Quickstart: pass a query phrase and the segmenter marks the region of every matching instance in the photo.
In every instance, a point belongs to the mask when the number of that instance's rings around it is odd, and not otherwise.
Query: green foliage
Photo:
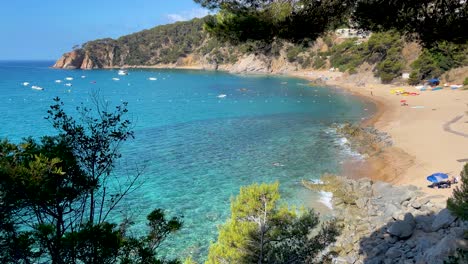
[[[312,0],[290,1],[249,0],[245,1],[231,0],[194,0],[203,6],[215,10],[219,10],[218,16],[207,22],[207,27],[210,32],[218,37],[232,41],[244,41],[249,39],[264,40],[270,40],[278,38],[294,42],[298,42],[307,38],[315,39],[329,29],[352,23],[360,28],[377,32],[396,30],[410,37],[415,37],[428,46],[436,41],[443,40],[459,43],[463,43],[467,40],[466,29],[468,18],[468,5],[466,1],[454,0],[441,1],[433,0],[397,0],[393,1],[369,0],[318,1]]]
[[[311,211],[299,211],[279,205],[280,196],[278,183],[273,184],[256,184],[241,188],[239,195],[231,200],[231,216],[224,225],[220,227],[218,241],[210,246],[207,263],[311,263],[315,255],[333,241],[338,232],[334,223],[324,224],[315,236],[311,236],[310,232],[319,224],[318,217]]]
[[[417,60],[413,62],[412,66],[413,70],[412,74],[414,78],[410,76],[412,84],[427,79],[440,76],[445,72],[453,68],[459,67],[464,65],[468,65],[468,43],[462,44],[456,44],[445,41],[440,41],[435,43],[429,48],[424,48]]]
[[[289,46],[287,50],[286,56],[289,62],[293,62],[297,60],[298,55],[302,52],[303,52],[303,47],[299,46]]]
[[[468,263],[468,250],[461,249],[459,248],[454,255],[450,256],[445,260],[444,259],[444,264],[461,264]]]
[[[133,136],[130,121],[124,118],[127,111],[125,102],[111,111],[104,105],[96,103],[97,113],[83,106],[76,109],[80,117],[77,121],[64,111],[62,102],[57,97],[47,114],[52,126],[60,132],[54,137],[46,136],[37,141],[31,138],[25,139],[19,144],[13,144],[4,139],[0,144],[0,224],[0,263],[37,263],[47,261],[54,264],[75,263],[124,263],[167,263],[156,257],[156,250],[167,235],[180,229],[181,223],[177,217],[166,221],[163,210],[156,209],[148,217],[149,235],[137,239],[127,234],[125,225],[120,226],[106,221],[108,215],[129,191],[133,190],[137,176],[113,190],[107,183],[116,161],[120,157],[119,148],[122,143]]]
[[[418,71],[414,70],[410,73],[410,75],[408,80],[408,84],[411,85],[415,85],[419,84],[422,79],[422,78],[419,73]]]
[[[355,3],[352,17],[355,23],[361,28],[374,31],[375,32],[391,30],[396,30],[410,37],[419,39],[426,46],[431,47],[434,43],[445,40],[457,43],[465,43],[467,39],[466,29],[468,18],[468,5],[466,1],[454,0],[441,1],[433,0],[397,0],[393,1],[371,0],[360,0],[356,1],[349,1]]]
[[[318,69],[322,69],[326,64],[326,60],[320,56],[315,56],[313,62],[312,66],[314,67],[312,68]]]
[[[159,26],[121,37],[116,40],[110,39],[104,39],[88,42],[83,45],[83,49],[93,56],[93,61],[99,66],[106,65],[105,60],[111,59],[111,65],[147,65],[159,63],[175,63],[178,59],[187,55],[193,52],[202,45],[207,36],[203,29],[204,19],[195,19],[188,21]],[[105,55],[110,52],[115,55],[111,58]],[[210,43],[210,45],[216,45],[216,43]]]
[[[463,85],[468,85],[468,78],[467,76],[464,80]]]
[[[453,196],[447,200],[447,208],[455,215],[464,220],[468,220],[468,162],[460,173],[461,178],[460,185],[461,186],[457,186],[453,191]]]
[[[340,44],[333,46],[330,51],[330,61],[333,67],[338,68],[342,71],[347,71],[355,72],[355,69],[360,65],[365,62],[372,64],[376,63],[375,75],[381,78],[382,82],[386,83],[390,82],[401,74],[404,66],[404,62],[401,53],[403,46],[400,35],[392,31],[382,33],[376,33],[372,34],[368,41],[357,45],[357,39],[348,39]]]
[[[276,39],[282,39],[297,43],[301,42],[305,39],[310,39],[314,40],[328,29],[343,24],[346,19],[346,15],[350,10],[350,5],[344,4],[340,1],[266,1],[256,0],[245,1],[203,0],[194,0],[202,6],[219,11],[217,15],[207,20],[205,29],[211,34],[222,40],[234,43],[243,42],[249,40],[259,40],[270,42]]]

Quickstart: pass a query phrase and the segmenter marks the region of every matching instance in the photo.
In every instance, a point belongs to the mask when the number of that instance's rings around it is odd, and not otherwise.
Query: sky
[[[94,39],[110,37],[114,38],[159,25],[171,23],[177,21],[188,20],[194,17],[202,17],[208,14],[208,10],[202,8],[191,0],[77,0],[73,1],[67,0],[1,0],[0,11],[0,60],[56,60],[64,53],[70,51],[74,45],[81,44]]]

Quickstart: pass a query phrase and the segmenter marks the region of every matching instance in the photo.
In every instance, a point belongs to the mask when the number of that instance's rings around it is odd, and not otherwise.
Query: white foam
[[[311,179],[308,181],[314,184],[323,184],[323,181],[319,179]]]
[[[333,192],[319,191],[320,196],[319,201],[323,204],[330,209],[333,209],[332,200],[333,196]]]

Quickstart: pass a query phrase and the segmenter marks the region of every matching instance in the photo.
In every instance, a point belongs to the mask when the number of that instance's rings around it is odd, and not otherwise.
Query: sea
[[[57,133],[45,117],[54,97],[61,98],[68,112],[76,116],[76,107],[82,105],[93,108],[93,97],[112,107],[128,101],[129,116],[134,125],[135,139],[127,142],[121,147],[122,158],[118,162],[112,179],[120,183],[139,174],[137,188],[128,194],[109,219],[116,223],[127,217],[135,223],[131,231],[138,236],[146,229],[146,216],[152,209],[163,208],[168,216],[182,217],[183,228],[164,242],[159,253],[167,258],[191,256],[200,262],[206,258],[209,246],[217,237],[219,226],[230,216],[230,199],[239,192],[240,187],[255,183],[279,182],[282,200],[292,206],[308,208],[318,203],[327,203],[328,195],[312,192],[302,187],[301,180],[318,180],[323,173],[341,173],[341,163],[358,156],[332,127],[347,122],[358,123],[375,113],[375,105],[340,89],[311,86],[307,80],[282,76],[260,75],[237,75],[213,71],[158,69],[130,69],[125,76],[118,75],[118,70],[68,70],[52,69],[53,61],[0,61],[0,110],[1,116],[0,137],[17,143],[26,137],[36,138]]]

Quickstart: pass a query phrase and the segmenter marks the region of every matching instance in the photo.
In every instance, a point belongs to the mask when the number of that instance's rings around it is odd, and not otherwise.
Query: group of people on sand
[[[458,177],[456,177],[452,176],[451,178],[446,180],[447,181],[442,181],[432,184],[432,186],[431,187],[440,189],[441,188],[451,188],[451,185],[454,184],[458,183]]]

